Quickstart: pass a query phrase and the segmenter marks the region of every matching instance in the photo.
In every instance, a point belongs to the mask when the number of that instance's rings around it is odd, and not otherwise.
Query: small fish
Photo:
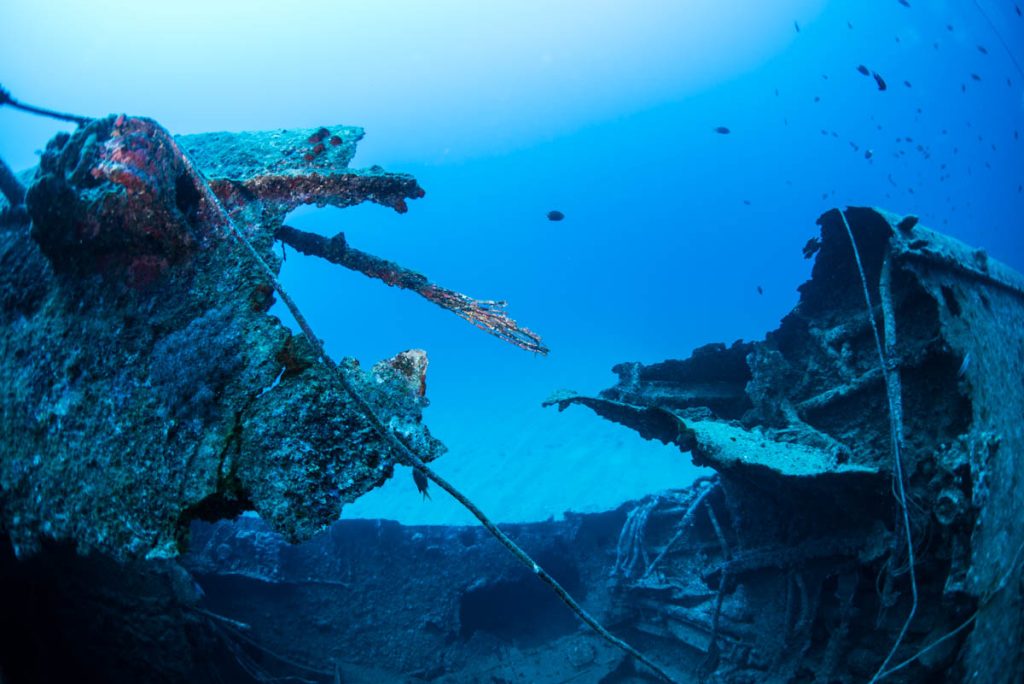
[[[418,491],[422,494],[424,499],[426,500],[431,498],[428,491],[429,482],[426,476],[420,470],[413,468],[413,479]]]
[[[990,54],[985,46],[979,44],[979,45],[976,46],[978,51],[982,54],[986,55]]]
[[[873,152],[871,149],[867,149],[864,153],[864,158],[870,160],[873,156]]]
[[[718,134],[726,135],[731,133],[731,130],[727,127],[723,126],[719,126],[715,128],[714,127],[713,131]]]
[[[867,76],[870,75],[870,70],[864,65],[858,65],[857,67],[857,71],[863,75]]]
[[[557,210],[553,210],[548,212],[546,216],[549,221],[557,222],[562,221],[565,217],[564,213]],[[413,472],[418,472],[417,470]]]
[[[981,76],[975,73],[971,73],[971,78],[976,81],[980,81],[982,80]]]
[[[912,88],[912,84],[908,80],[904,80],[903,84],[904,84],[906,88]]]
[[[798,22],[796,21],[794,21],[794,27],[796,32],[799,33],[800,31],[800,26]]]
[[[909,4],[908,0],[898,0],[899,4],[900,4],[908,8],[910,8],[910,4]]]
[[[757,288],[756,288],[759,295],[763,295],[764,292],[762,286],[758,285]]]
[[[883,91],[887,90],[887,86],[884,80],[881,75],[876,72],[872,72],[872,75],[878,87],[878,91]]]
[[[815,255],[820,249],[822,245],[820,238],[812,237],[807,242],[803,248],[802,252],[805,259],[809,259]]]

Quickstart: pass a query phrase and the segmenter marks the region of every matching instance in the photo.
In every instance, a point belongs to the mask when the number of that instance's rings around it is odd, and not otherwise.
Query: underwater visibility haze
[[[545,682],[1019,682],[1024,675],[1024,489],[1024,70],[1024,6],[1012,0],[751,0],[503,2],[22,2],[0,6],[0,157],[11,174],[2,175],[3,419],[0,517],[7,626],[22,633],[0,647],[0,682],[61,681],[73,671],[86,681]],[[73,113],[81,123],[31,115],[21,104]]]

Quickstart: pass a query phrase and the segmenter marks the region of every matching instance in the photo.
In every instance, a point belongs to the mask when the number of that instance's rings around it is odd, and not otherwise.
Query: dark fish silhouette
[[[910,4],[909,4],[908,0],[898,0],[899,4],[900,4],[906,7],[910,8]]]
[[[552,210],[547,213],[547,217],[549,221],[555,221],[553,222],[562,221],[565,217],[563,212],[556,210]],[[417,470],[413,472],[418,472]]]
[[[429,499],[431,498],[428,491],[429,482],[426,476],[420,471],[414,468],[413,471],[413,479],[418,491],[423,495],[424,499]]]
[[[872,75],[878,87],[878,90],[883,91],[887,90],[887,85],[881,75],[876,72],[872,72]]]
[[[727,127],[723,126],[720,126],[713,129],[716,133],[724,135],[726,134],[730,134],[731,130]]]
[[[820,250],[822,244],[820,238],[812,237],[807,242],[803,248],[802,252],[805,259],[809,259]]]
[[[857,71],[863,75],[867,76],[870,75],[870,70],[864,65],[858,65],[857,67]]]
[[[971,78],[976,81],[982,81],[981,76],[975,73],[971,73]]]
[[[977,44],[977,48],[979,52],[985,55],[989,54],[987,48],[984,46],[979,44],[978,46]]]
[[[796,21],[794,21],[794,27],[797,33],[801,32],[800,31],[800,27],[798,22]]]
[[[757,288],[756,288],[759,295],[763,295],[763,291],[764,293],[762,286],[758,285]]]
[[[912,84],[908,81],[906,80],[903,82],[906,88],[912,88]]]

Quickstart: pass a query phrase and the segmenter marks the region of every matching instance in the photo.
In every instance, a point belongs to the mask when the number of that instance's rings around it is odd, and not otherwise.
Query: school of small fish
[[[931,160],[932,154],[930,146],[922,142],[916,142],[911,135],[899,135],[894,137],[895,146],[890,153],[896,158],[902,157],[914,153],[924,160]],[[979,5],[975,4],[977,8],[1000,41],[1020,77],[1024,79],[1024,72],[1014,54],[1014,47],[1003,39],[998,27]],[[876,90],[882,92],[889,91],[889,84],[879,71],[864,64],[856,64],[855,70],[873,82]],[[847,140],[849,147],[868,163],[874,163],[877,153],[875,149],[853,140]],[[964,94],[969,92],[968,82],[980,84],[985,80],[981,72],[965,70],[958,85],[960,92]],[[951,177],[948,161],[937,165],[938,174],[937,181],[943,182]],[[912,195],[916,192],[912,185],[900,185],[890,172],[887,176],[890,185]],[[979,54],[986,57],[990,55],[989,47],[977,42],[973,48]],[[727,135],[734,131],[728,126],[722,125],[712,128],[713,133]],[[823,137],[842,138],[838,131],[824,128],[820,132]],[[983,133],[977,133],[977,143],[988,142],[992,151],[998,150],[996,142],[987,141]],[[1013,4],[1013,13],[1019,18],[1024,17],[1024,11],[1019,4]],[[1006,86],[1012,88],[1015,84],[1015,75],[1007,74],[1005,78]],[[794,21],[793,26],[796,33],[801,34],[806,28]],[[898,4],[912,10],[910,0],[897,0]],[[914,86],[909,79],[899,79],[907,90]],[[954,24],[945,24],[946,33],[957,32]],[[1017,142],[1020,137],[1018,130],[1012,130],[1012,142]],[[836,195],[835,190],[821,194],[823,199]],[[931,46],[935,50],[940,50],[941,41],[934,41]],[[827,81],[831,77],[828,73],[821,73],[821,79]],[[814,95],[813,103],[821,103],[821,95]],[[854,30],[853,22],[846,21],[847,30]],[[1024,185],[1017,185],[1017,193],[1024,193]],[[952,147],[953,156],[961,152],[958,147]],[[750,199],[742,199],[743,205],[751,206]],[[780,89],[774,88],[774,97],[780,97]],[[922,107],[916,109],[917,116],[923,114]],[[883,130],[882,125],[876,123],[875,128],[879,131]],[[941,135],[946,136],[949,130],[942,128]],[[789,126],[789,117],[783,119],[784,125]],[[987,168],[991,168],[990,162],[986,161],[982,164]],[[900,37],[895,35],[895,42],[900,43]],[[972,172],[971,167],[966,167],[968,175]],[[973,126],[968,120],[967,127]]]

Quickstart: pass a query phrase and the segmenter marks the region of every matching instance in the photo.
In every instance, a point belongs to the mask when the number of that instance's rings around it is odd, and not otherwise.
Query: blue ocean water
[[[987,250],[993,257],[1024,271],[1024,166],[1019,135],[1024,128],[1024,18],[1015,2],[831,2],[807,0],[672,3],[649,2],[469,3],[252,3],[7,2],[1,9],[0,81],[21,100],[94,116],[117,110],[154,117],[176,133],[348,124],[368,131],[354,164],[412,173],[428,193],[403,216],[373,204],[341,210],[301,208],[289,223],[326,234],[343,231],[352,245],[426,274],[432,280],[475,297],[509,300],[510,315],[542,336],[552,353],[541,358],[493,339],[416,296],[314,260],[290,254],[282,276],[334,355],[356,357],[367,365],[410,347],[429,352],[427,423],[451,449],[437,467],[498,520],[537,520],[571,510],[600,510],[656,489],[685,485],[699,473],[685,456],[575,408],[562,414],[539,405],[555,389],[595,392],[613,383],[614,363],[682,358],[702,343],[761,338],[793,305],[810,265],[799,254],[821,213],[834,206],[867,205],[920,216],[924,224]],[[344,515],[432,522],[468,521],[469,517],[441,496],[422,502],[406,472],[347,510]],[[0,108],[0,155],[17,169],[28,167],[58,126]],[[564,211],[565,221],[547,221],[549,210]]]

